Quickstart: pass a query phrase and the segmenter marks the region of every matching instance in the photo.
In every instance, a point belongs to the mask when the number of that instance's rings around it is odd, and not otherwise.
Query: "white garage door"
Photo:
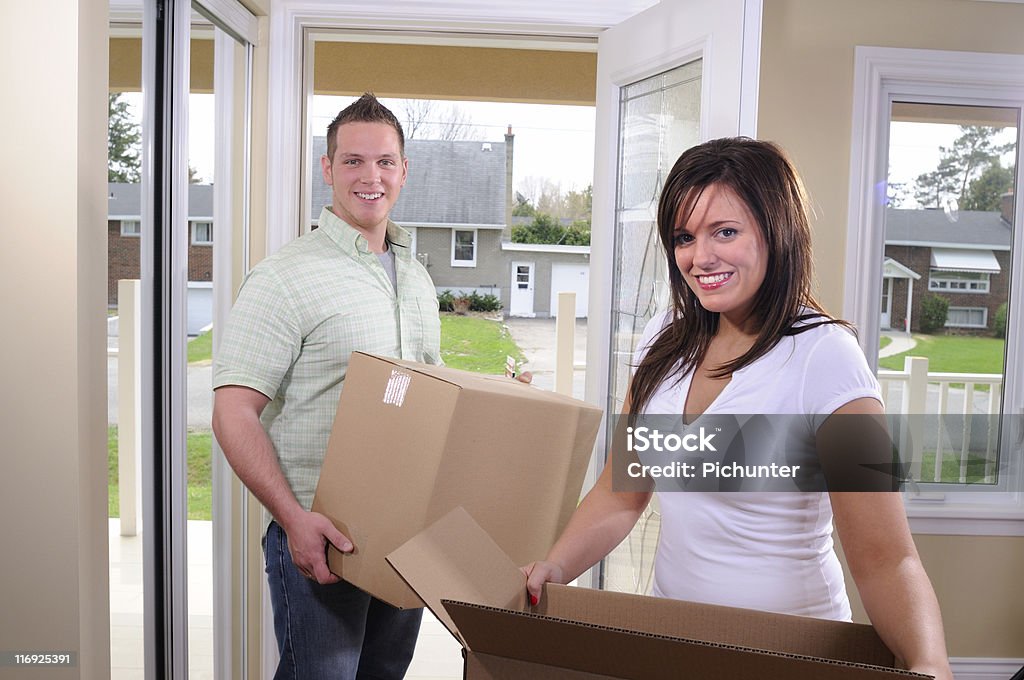
[[[587,318],[589,279],[589,263],[572,264],[564,263],[556,263],[552,265],[551,278],[551,316],[556,316],[558,295],[559,292],[576,292],[576,318]]]

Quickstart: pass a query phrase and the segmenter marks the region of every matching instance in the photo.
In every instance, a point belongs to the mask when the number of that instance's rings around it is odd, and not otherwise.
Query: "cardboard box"
[[[931,677],[893,669],[894,659],[871,626],[548,584],[537,608],[526,607],[524,575],[468,513],[460,507],[391,554],[387,559],[464,646],[466,680],[504,680],[515,678],[579,680],[604,678],[722,680],[741,678],[813,678],[827,680],[862,678],[922,678]]]
[[[398,607],[422,607],[421,601],[387,564],[384,557],[457,506],[464,506],[512,559],[525,562],[547,553],[578,503],[581,486],[601,420],[601,410],[580,401],[532,387],[502,376],[490,376],[353,352],[312,509],[325,515],[356,545],[352,556],[329,550],[330,570],[374,596]]]

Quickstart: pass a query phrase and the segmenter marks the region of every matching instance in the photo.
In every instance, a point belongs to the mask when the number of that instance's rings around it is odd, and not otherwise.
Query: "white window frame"
[[[478,240],[479,234],[477,229],[452,228],[451,233],[451,267],[476,267],[479,244]],[[461,259],[456,259],[456,241],[458,232],[472,232],[473,236],[473,255],[471,260]]]
[[[885,206],[873,189],[887,180],[888,120],[892,100],[902,100],[1024,108],[1019,92],[1024,91],[1024,55],[1017,55],[858,46],[855,50],[849,203],[844,294],[844,315],[858,326],[860,343],[872,368],[876,370],[880,325],[878,302],[881,296]],[[987,493],[948,493],[907,497],[907,513],[914,533],[928,534],[1024,536],[1024,465],[1018,458],[999,478],[1007,483],[1007,490]],[[1006,338],[1006,366],[1011,370],[1024,365],[1024,319],[1020,319],[1024,306],[1014,301]],[[1024,378],[1007,379],[1002,413],[1018,418],[1024,413]],[[1024,220],[1016,220],[1013,241],[1018,246],[1010,253],[1011,290],[1017,289],[1024,266]],[[1016,162],[1016,186],[1024,186],[1024,164]],[[1017,192],[1015,214],[1024,216],[1024,193]],[[1018,147],[1018,159],[1024,150]]]
[[[120,236],[127,237],[139,238],[141,235],[141,219],[122,219],[120,222]],[[127,224],[134,224],[137,229],[133,231],[125,229]]]
[[[947,319],[944,326],[950,328],[986,329],[988,326],[988,309],[983,307],[949,306],[947,313]],[[980,325],[972,324],[967,324],[951,323],[948,314],[955,311],[977,312],[982,312],[982,322]]]
[[[213,246],[213,220],[192,220],[190,224],[191,239],[190,240],[191,245],[204,246]],[[203,224],[209,225],[209,232],[210,236],[209,240],[202,241],[198,239],[198,225]]]
[[[928,290],[932,292],[949,292],[973,294],[989,294],[991,275],[987,273],[981,273],[979,279],[967,279],[948,275],[956,272],[929,270]],[[972,288],[976,283],[978,288]],[[959,286],[965,284],[963,288]]]

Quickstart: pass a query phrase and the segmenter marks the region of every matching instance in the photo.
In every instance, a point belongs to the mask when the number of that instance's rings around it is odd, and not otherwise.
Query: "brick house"
[[[189,235],[188,270],[189,292],[188,301],[190,334],[207,325],[212,317],[210,306],[212,302],[213,236],[213,184],[189,184]],[[119,279],[140,279],[141,184],[108,183],[108,307],[115,308],[117,304],[117,289]]]
[[[957,333],[986,334],[991,332],[995,315],[999,307],[1007,302],[1009,289],[1012,215],[1012,194],[1003,197],[1002,211],[960,211],[953,219],[941,210],[888,209],[886,215],[885,259],[881,306],[881,327],[918,332],[922,301],[929,295],[938,295],[950,302],[946,328]]]

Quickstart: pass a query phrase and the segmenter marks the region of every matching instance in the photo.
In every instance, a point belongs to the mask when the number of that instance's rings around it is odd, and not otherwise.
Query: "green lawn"
[[[913,335],[917,343],[915,347],[906,353],[879,359],[880,367],[892,370],[903,370],[905,356],[925,357],[929,359],[929,372],[989,373],[996,374],[1002,373],[1005,348],[1005,340],[985,337],[926,335]]]
[[[510,355],[520,362],[523,358],[522,353],[512,339],[503,323],[478,317],[449,314],[441,314],[441,355],[447,366],[459,369],[488,374],[500,374],[504,373],[506,356]]]
[[[188,432],[187,437],[188,481],[188,519],[211,520],[212,483],[211,458],[212,435],[208,432]],[[117,426],[108,426],[108,517],[119,517],[119,487]]]
[[[880,341],[879,350],[883,349],[887,346],[892,343],[892,338],[887,336],[881,336]]]
[[[986,483],[986,466],[988,461],[983,457],[969,454],[965,473],[966,483],[971,484]],[[944,483],[959,483],[960,475],[960,464],[959,455],[944,450],[942,463],[940,480]],[[930,481],[934,475],[935,451],[923,452],[921,473],[922,477]],[[998,470],[994,464],[992,468],[994,473]]]
[[[204,361],[210,361],[212,358],[212,331],[207,331],[190,340],[187,345],[187,360],[189,364]]]
[[[512,340],[505,326],[501,322],[476,317],[441,314],[442,328],[441,348],[444,361],[451,367],[482,373],[500,374],[504,371],[506,355],[511,355],[518,360],[523,360],[522,353]],[[188,519],[210,520],[212,495],[211,462],[212,435],[208,432],[189,432],[187,436],[188,478]],[[109,426],[108,431],[108,507],[109,517],[119,517],[117,426]],[[188,362],[209,361],[212,345],[211,335],[208,331],[188,343]]]

